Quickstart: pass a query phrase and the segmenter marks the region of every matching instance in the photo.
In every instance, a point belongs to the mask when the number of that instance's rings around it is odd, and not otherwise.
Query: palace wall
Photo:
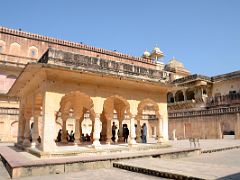
[[[5,142],[16,141],[18,130],[18,112],[19,114],[18,108],[0,108],[0,142],[3,141]]]
[[[229,94],[229,91],[236,91],[236,93],[239,93],[240,92],[240,88],[239,77],[238,79],[234,79],[228,80],[228,79],[224,81],[216,82],[213,84],[212,90],[212,94],[215,95],[225,95]]]
[[[174,139],[174,130],[176,139],[187,139],[193,137],[204,139],[219,139],[223,138],[223,133],[230,133],[235,132],[235,138],[240,138],[239,134],[240,126],[239,127],[240,120],[239,115],[240,111],[240,107],[231,107],[227,108],[220,108],[211,110],[191,111],[182,112],[174,113],[169,113],[169,135],[170,139]]]
[[[45,53],[48,48],[55,48],[60,50],[67,51],[84,55],[92,57],[96,57],[108,60],[118,61],[141,66],[155,69],[156,63],[149,59],[144,58],[140,57],[136,57],[129,55],[124,54],[117,52],[91,46],[85,45],[81,43],[76,43],[57,39],[30,33],[0,27],[0,54],[9,56],[14,57],[21,57],[26,58],[24,62],[22,61],[21,63],[26,63],[30,61],[35,61],[41,57]],[[5,59],[0,59],[2,61]]]

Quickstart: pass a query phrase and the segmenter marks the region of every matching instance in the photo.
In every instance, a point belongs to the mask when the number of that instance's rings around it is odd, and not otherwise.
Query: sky
[[[173,57],[182,62],[187,69],[193,74],[195,73],[210,76],[217,75],[234,71],[240,70],[240,0],[87,0],[20,0],[6,0],[1,2],[0,19],[0,26],[17,29],[21,29],[25,31],[76,42],[82,42],[89,45],[110,50],[116,50],[123,53],[135,56],[141,56],[145,50],[151,51],[157,44],[166,56],[161,60],[166,64]]]

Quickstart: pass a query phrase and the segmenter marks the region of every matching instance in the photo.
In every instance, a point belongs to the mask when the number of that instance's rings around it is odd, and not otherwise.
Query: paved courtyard
[[[49,180],[54,180],[58,179],[69,180],[75,180],[79,179],[88,180],[97,180],[95,179],[104,180],[151,180],[155,180],[160,179],[164,180],[164,178],[160,178],[146,175],[127,171],[115,168],[111,168],[105,169],[101,168],[103,169],[89,170],[85,170],[80,172],[70,173],[52,175],[38,176],[19,178],[16,179],[23,180],[44,180],[42,179]],[[7,172],[6,171],[1,162],[0,163],[0,180],[2,180],[11,179]]]
[[[199,155],[201,156],[196,156],[190,157],[171,160],[162,159],[156,158],[140,159],[136,159],[119,162],[121,164],[125,166],[134,167],[138,169],[142,169],[156,171],[164,173],[170,173],[174,175],[182,175],[186,177],[192,177],[206,179],[240,179],[240,149],[234,149],[236,150],[231,150]]]
[[[135,167],[140,167],[153,169],[161,171],[174,173],[181,174],[188,176],[197,176],[202,178],[209,179],[223,178],[228,179],[230,175],[232,179],[240,179],[239,172],[240,174],[240,160],[239,156],[240,152],[240,149],[233,149],[219,152],[202,154],[203,155],[171,160],[153,158],[137,159],[126,161],[122,161],[122,163],[127,163]],[[122,178],[134,180],[135,179],[141,180],[142,179],[159,179],[159,178],[142,174],[115,168],[109,168],[105,169],[101,169],[91,170],[86,170],[74,173],[58,174],[52,175],[36,176],[32,177],[20,178],[21,179],[78,179],[85,179],[89,180],[98,178],[99,179],[113,179],[117,180]],[[238,146],[240,145],[240,140],[226,139],[222,140],[200,140],[200,147],[204,150],[215,149]],[[158,151],[165,151],[166,149],[173,150],[185,149],[190,147],[189,141],[185,140],[181,140],[177,141],[172,141],[168,142],[173,146],[170,148],[165,148]],[[6,179],[10,178],[4,166],[0,163],[0,180]],[[37,158],[25,152],[18,152],[28,160],[36,160]],[[6,144],[0,143],[0,148],[3,148],[7,146],[11,146],[14,144],[8,143]]]

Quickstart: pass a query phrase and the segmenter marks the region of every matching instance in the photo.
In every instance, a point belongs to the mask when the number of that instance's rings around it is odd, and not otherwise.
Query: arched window
[[[0,53],[4,53],[5,49],[5,47],[6,43],[4,41],[0,40]]]
[[[28,57],[33,58],[37,58],[38,56],[38,48],[34,46],[31,46],[30,48],[29,46]]]
[[[170,103],[174,103],[174,100],[173,93],[169,92],[167,94],[167,102]]]
[[[180,90],[176,92],[175,97],[175,101],[177,102],[184,101],[184,96],[182,91]]]
[[[20,55],[21,51],[21,47],[20,44],[19,44],[15,42],[11,44],[10,47],[9,54],[14,55]]]
[[[195,94],[193,90],[187,90],[186,93],[186,99],[189,100],[194,100],[195,98]]]
[[[205,89],[203,89],[203,95],[207,95],[207,90]]]

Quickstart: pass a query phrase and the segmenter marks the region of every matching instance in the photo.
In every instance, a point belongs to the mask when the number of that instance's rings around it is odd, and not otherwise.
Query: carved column
[[[135,117],[134,116],[130,117],[128,115],[128,119],[130,119],[130,138],[129,145],[133,145],[137,144],[135,138],[136,138],[135,123]]]
[[[100,114],[96,113],[94,125],[93,140],[93,144],[92,144],[94,148],[101,146],[99,139],[100,139]]]
[[[20,115],[19,121],[19,125],[18,129],[19,127],[18,134],[18,143],[21,144],[23,143],[24,139],[24,134],[26,121],[23,115]]]
[[[62,117],[62,131],[61,142],[66,143],[67,143],[67,136],[66,127],[66,123],[68,116],[67,114],[63,114]]]
[[[25,124],[24,109],[24,102],[21,98],[19,112],[19,118],[18,129],[18,133],[17,142],[18,144],[22,144],[24,140],[24,134]]]
[[[26,116],[25,127],[24,134],[24,138],[23,145],[27,147],[31,146],[30,145],[30,116],[28,116],[27,118]]]
[[[37,114],[34,115],[34,120],[32,132],[32,141],[31,145],[32,147],[36,147],[36,146],[38,143],[39,133],[39,129],[38,125],[39,115]]]
[[[124,112],[123,113],[121,112],[120,114],[120,112],[116,115],[118,115],[119,127],[119,135],[117,132],[116,134],[118,138],[118,142],[122,142],[123,140],[123,126]]]
[[[91,119],[92,123],[92,128],[90,136],[91,136],[91,141],[93,142],[94,126],[95,122],[95,116],[92,116],[90,111],[89,118]]]
[[[80,131],[81,127],[80,127],[82,116],[85,115],[80,113],[80,112],[78,113],[76,113],[75,118],[75,131],[74,135],[75,141],[74,139],[74,144],[77,145],[81,143],[81,129]]]
[[[163,118],[162,120],[161,116],[156,116],[158,117],[157,128],[157,138],[158,136],[157,143],[159,143],[160,144],[164,142],[163,135],[162,134],[163,128],[162,124]]]
[[[235,127],[234,125],[235,129],[235,139],[240,139],[240,113],[237,113],[236,116],[237,116],[235,122]]]
[[[107,126],[106,124],[107,128],[106,140],[106,144],[110,144],[111,142],[112,133],[112,129],[111,125],[112,115],[106,115],[106,122]]]
[[[215,138],[220,139],[224,138],[222,137],[223,135],[222,129],[221,122],[220,122],[217,120],[216,119],[217,123],[217,137]]]
[[[75,131],[74,135],[75,141],[74,139],[74,144],[77,145],[81,143],[80,138],[81,137],[80,132],[80,118],[75,118]]]
[[[141,123],[140,125],[141,116],[137,115],[136,117],[137,123],[137,127],[136,136],[136,140],[139,144],[141,141]]]

